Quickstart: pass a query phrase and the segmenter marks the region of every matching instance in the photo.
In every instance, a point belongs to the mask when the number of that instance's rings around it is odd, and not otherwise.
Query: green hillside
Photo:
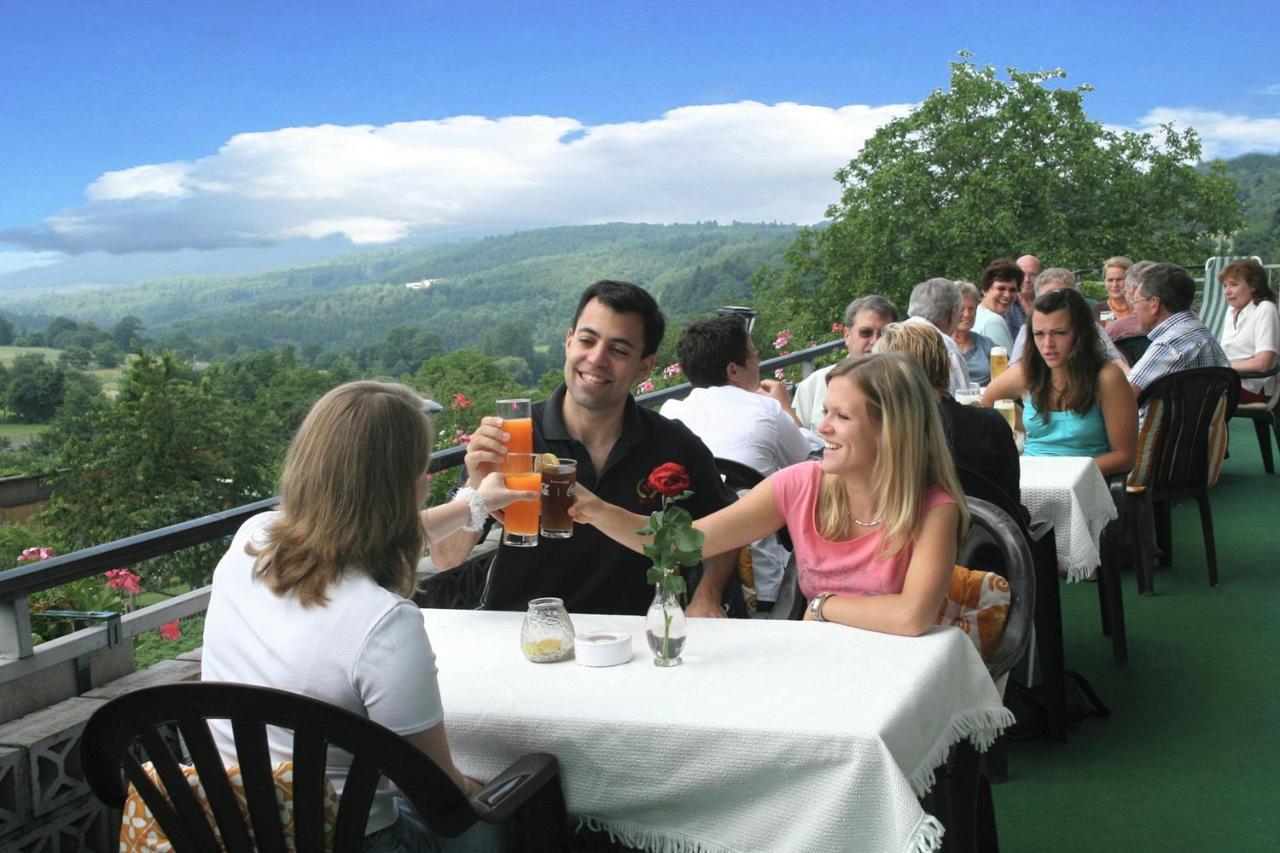
[[[526,323],[537,344],[559,339],[582,287],[599,278],[620,278],[648,286],[671,315],[680,316],[748,298],[750,277],[760,265],[778,261],[797,229],[786,225],[700,223],[670,226],[621,224],[544,229],[439,246],[377,250],[340,257],[321,264],[241,277],[198,277],[163,279],[132,286],[54,296],[14,304],[6,310],[16,318],[63,315],[108,326],[128,314],[139,317],[153,338],[183,332],[195,341],[256,347],[292,344],[348,349],[379,340],[393,325],[415,325],[439,334],[448,350],[469,344],[484,329],[517,317]],[[438,281],[427,290],[410,290],[404,283],[430,278]]]
[[[1248,154],[1226,162],[1227,173],[1239,186],[1238,197],[1242,200],[1245,224],[1234,240],[1234,251],[1239,254],[1260,256],[1266,264],[1280,262],[1280,155]]]

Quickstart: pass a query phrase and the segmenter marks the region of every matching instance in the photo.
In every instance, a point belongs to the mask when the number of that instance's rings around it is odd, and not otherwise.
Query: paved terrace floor
[[[1110,719],[1086,718],[1064,744],[1038,740],[1011,745],[1010,780],[994,789],[1001,844],[1004,853],[1072,851],[1280,851],[1280,518],[1277,513],[1280,475],[1265,475],[1251,423],[1235,420],[1231,430],[1231,453],[1218,486],[1211,493],[1221,584],[1210,588],[1195,501],[1181,503],[1173,511],[1173,566],[1156,570],[1156,597],[1138,597],[1132,570],[1123,575],[1130,661],[1126,669],[1113,666],[1110,643],[1100,633],[1096,584],[1063,585],[1062,600],[1067,667],[1083,674],[1113,711]]]

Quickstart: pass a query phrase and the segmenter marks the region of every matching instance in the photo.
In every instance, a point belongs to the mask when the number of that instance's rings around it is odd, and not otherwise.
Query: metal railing
[[[122,615],[119,624],[98,624],[34,646],[27,598],[33,593],[204,543],[231,536],[249,517],[277,506],[278,498],[274,497],[24,566],[0,572],[0,685],[67,661],[80,659],[91,652],[155,628],[171,620],[201,612],[208,606],[209,586]],[[844,349],[843,341],[838,340],[762,362],[761,369],[768,376],[778,369],[800,364],[807,377],[818,358]],[[433,453],[429,470],[436,472],[462,466],[465,448],[453,447]],[[683,397],[692,387],[686,383],[636,397],[640,404],[652,408],[669,399]]]

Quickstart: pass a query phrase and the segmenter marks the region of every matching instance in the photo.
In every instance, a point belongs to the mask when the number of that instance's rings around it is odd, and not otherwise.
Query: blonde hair
[[[333,388],[312,407],[291,443],[280,480],[281,514],[267,529],[267,543],[260,549],[246,544],[246,551],[257,558],[254,571],[279,596],[295,591],[302,606],[327,604],[326,589],[348,569],[364,572],[382,587],[407,597],[414,589],[417,563],[424,551],[425,539],[418,513],[417,481],[429,465],[433,430],[422,398],[404,385],[360,380]]]
[[[883,327],[881,336],[871,350],[876,353],[903,352],[913,357],[921,367],[927,380],[935,392],[947,393],[950,387],[950,364],[948,352],[940,332],[930,325],[894,323]]]
[[[920,522],[925,490],[932,485],[940,487],[955,499],[961,515],[956,538],[958,547],[968,528],[968,512],[943,431],[937,401],[919,365],[908,354],[893,352],[853,356],[839,363],[827,374],[827,383],[841,377],[855,383],[866,399],[867,414],[880,425],[879,450],[872,477],[872,488],[883,528],[878,557],[892,557],[909,544]],[[846,530],[851,513],[846,487],[842,477],[828,473],[821,480],[816,514],[818,531],[823,538],[834,541]]]

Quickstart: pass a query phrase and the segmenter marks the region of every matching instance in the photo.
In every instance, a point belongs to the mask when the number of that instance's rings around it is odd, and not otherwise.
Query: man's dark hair
[[[995,281],[1013,281],[1020,288],[1024,280],[1025,274],[1010,258],[999,258],[989,264],[983,272],[980,281],[980,290],[985,294]]]
[[[749,357],[749,338],[741,318],[734,316],[720,316],[696,321],[684,331],[676,347],[682,371],[694,388],[727,385],[727,369],[730,364],[745,365]]]
[[[619,314],[638,314],[643,322],[644,336],[642,358],[656,352],[662,341],[665,331],[665,319],[656,302],[648,292],[632,283],[609,280],[600,280],[589,286],[581,295],[574,317],[574,329],[584,309],[593,298]]]
[[[1180,265],[1164,262],[1154,264],[1143,272],[1139,289],[1140,295],[1149,298],[1158,298],[1166,309],[1172,313],[1190,310],[1195,292],[1195,281]]]

